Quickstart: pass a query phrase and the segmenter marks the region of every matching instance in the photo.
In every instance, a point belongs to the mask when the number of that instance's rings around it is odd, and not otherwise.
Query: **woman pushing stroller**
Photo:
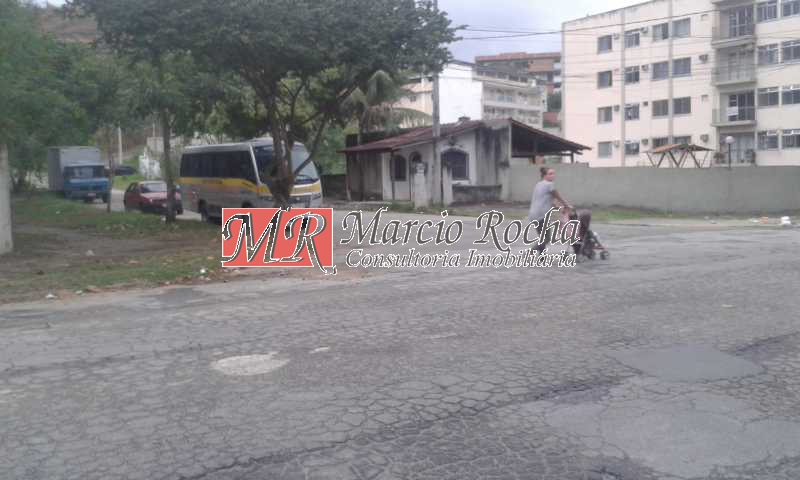
[[[574,207],[569,204],[560,194],[556,189],[554,182],[556,174],[555,169],[543,167],[540,169],[541,179],[534,188],[528,216],[530,222],[538,221],[537,232],[541,235],[543,230],[546,226],[545,221],[548,212],[557,205],[563,207],[571,212],[575,211]],[[546,249],[548,244],[553,242],[553,237],[557,232],[549,232],[545,236],[545,240],[536,246],[536,250],[541,253]]]

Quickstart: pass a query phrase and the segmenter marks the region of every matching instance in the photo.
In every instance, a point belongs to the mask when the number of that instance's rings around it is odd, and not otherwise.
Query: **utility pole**
[[[443,186],[443,176],[441,160],[439,156],[438,147],[438,142],[441,135],[440,126],[440,106],[439,83],[439,71],[434,73],[433,84],[433,137],[432,152],[433,156],[432,167],[432,173],[433,187],[436,194],[432,195],[434,202],[436,203],[444,201]],[[434,7],[438,12],[438,0],[433,0]]]
[[[5,144],[0,144],[0,255],[10,253],[13,249],[13,245],[11,211],[11,171],[8,158],[8,151]]]

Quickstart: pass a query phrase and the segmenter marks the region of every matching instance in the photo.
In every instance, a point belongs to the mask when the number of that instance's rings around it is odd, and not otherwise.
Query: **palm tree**
[[[420,126],[430,120],[430,115],[414,109],[397,107],[396,104],[404,98],[415,93],[406,87],[408,80],[403,74],[392,75],[380,69],[374,73],[362,88],[356,89],[348,99],[346,107],[352,111],[358,126],[359,136],[369,132],[382,131],[389,133],[397,132],[404,126]]]

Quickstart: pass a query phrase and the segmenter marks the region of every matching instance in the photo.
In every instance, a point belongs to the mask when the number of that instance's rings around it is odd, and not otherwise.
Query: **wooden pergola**
[[[692,159],[696,168],[706,168],[712,166],[710,162],[706,166],[709,155],[713,150],[700,146],[692,144],[674,144],[663,146],[652,150],[646,153],[653,167],[660,168],[666,159],[667,165],[673,168],[683,168],[689,158]],[[703,152],[703,159],[699,159],[697,154]]]

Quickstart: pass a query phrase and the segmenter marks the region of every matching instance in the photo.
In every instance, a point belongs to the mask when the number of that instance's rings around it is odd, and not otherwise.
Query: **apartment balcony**
[[[756,126],[756,107],[729,107],[721,109],[715,109],[713,113],[713,127],[729,127],[752,126]]]
[[[730,25],[721,25],[713,28],[712,37],[712,46],[719,49],[745,45],[754,44],[756,40],[755,29],[755,24]]]
[[[718,87],[731,86],[737,86],[750,83],[755,83],[757,78],[757,70],[754,64],[743,65],[719,67],[714,70],[713,79],[714,85]]]

